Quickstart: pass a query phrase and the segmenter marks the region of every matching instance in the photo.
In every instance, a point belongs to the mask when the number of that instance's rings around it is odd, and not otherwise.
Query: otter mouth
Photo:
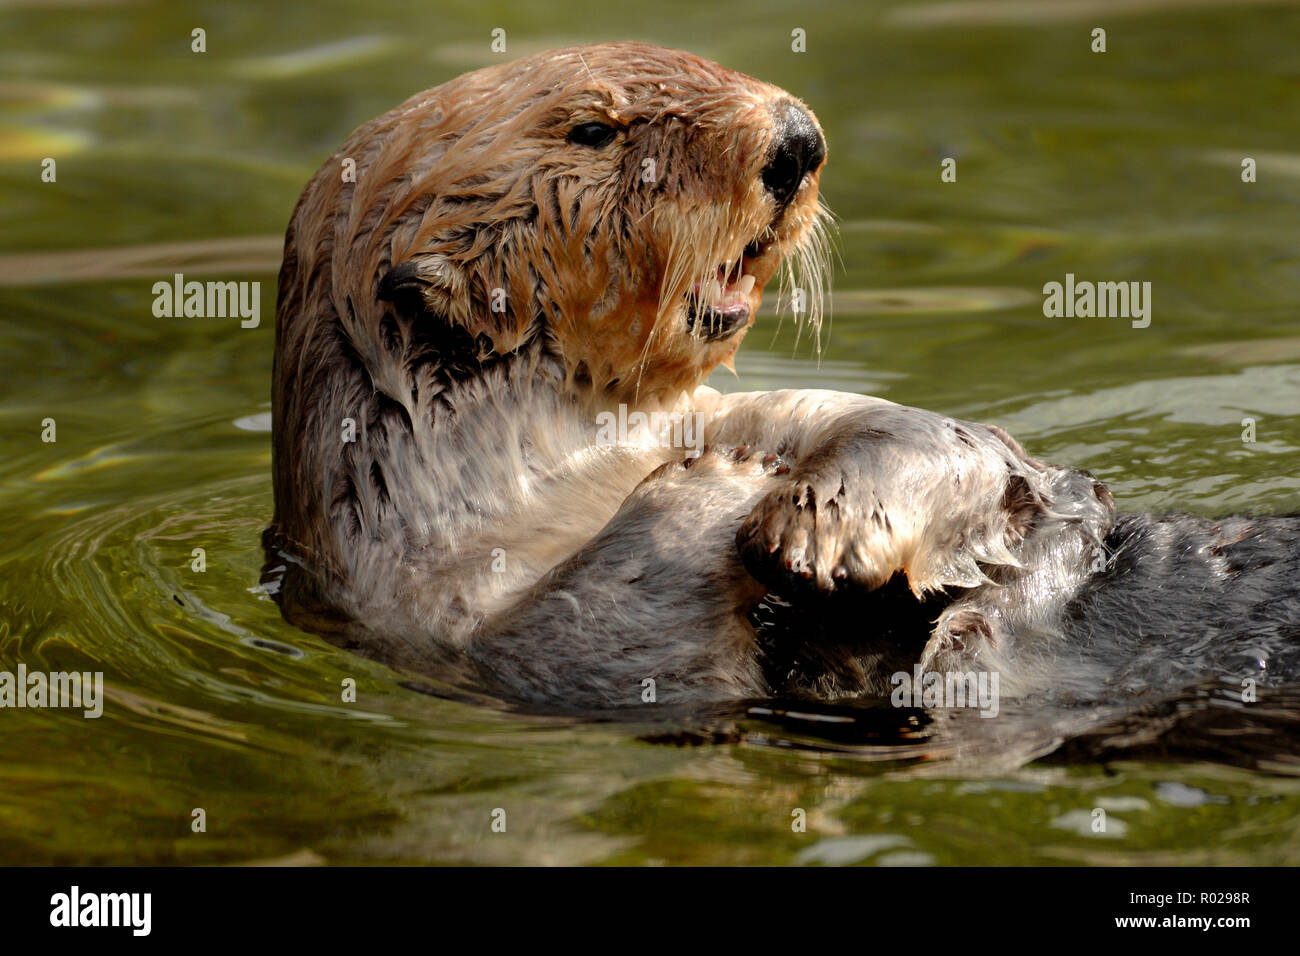
[[[688,331],[710,342],[726,339],[749,325],[752,315],[751,294],[757,282],[755,274],[758,260],[766,259],[776,244],[774,240],[757,239],[747,244],[739,262],[719,265],[713,279],[696,282],[687,296],[686,322]]]

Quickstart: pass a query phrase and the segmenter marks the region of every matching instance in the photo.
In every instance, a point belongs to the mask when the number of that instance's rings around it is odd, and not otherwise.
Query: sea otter
[[[712,368],[730,363],[775,275],[803,302],[802,319],[816,326],[826,264],[827,216],[817,197],[827,144],[812,110],[785,91],[687,53],[632,42],[557,50],[470,73],[417,96],[357,130],[306,186],[288,228],[279,283],[273,400],[275,521],[267,533],[268,573],[287,618],[403,668],[450,676],[513,700],[573,708],[796,695],[829,698],[889,695],[891,674],[912,670],[997,672],[1002,695],[1066,694],[1084,700],[1216,674],[1264,679],[1300,675],[1299,519],[1117,516],[1111,493],[1084,471],[1034,460],[1003,430],[856,394],[800,390],[722,395],[702,384]]]

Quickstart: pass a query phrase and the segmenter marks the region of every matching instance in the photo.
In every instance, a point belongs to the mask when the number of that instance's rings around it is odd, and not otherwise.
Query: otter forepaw
[[[939,618],[922,652],[920,664],[923,671],[957,669],[972,666],[989,653],[998,650],[1000,629],[996,620],[984,611],[955,605],[947,609]]]
[[[833,476],[828,480],[803,478],[787,481],[760,501],[739,528],[736,543],[748,572],[772,590],[790,596],[803,592],[830,594],[850,587],[870,590],[884,584],[900,566],[901,559],[892,532],[892,521],[879,501],[850,496],[844,478]]]
[[[902,420],[889,431],[863,428],[834,437],[807,457],[754,507],[737,532],[737,546],[749,574],[783,597],[804,594],[828,595],[847,590],[874,590],[901,572],[916,596],[953,587],[972,588],[990,582],[984,568],[991,565],[1019,566],[1015,552],[1043,503],[1025,476],[1038,473],[1017,461],[999,438],[970,427],[900,409]]]

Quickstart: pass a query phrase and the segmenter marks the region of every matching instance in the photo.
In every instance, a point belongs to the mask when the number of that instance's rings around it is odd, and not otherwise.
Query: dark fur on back
[[[1107,538],[1108,564],[1105,573],[1091,577],[1085,589],[1067,609],[1067,632],[1081,656],[1112,671],[1099,696],[1134,694],[1150,687],[1171,689],[1210,675],[1253,680],[1269,686],[1300,678],[1300,516],[1234,517],[1211,519],[1177,515],[1122,515]]]

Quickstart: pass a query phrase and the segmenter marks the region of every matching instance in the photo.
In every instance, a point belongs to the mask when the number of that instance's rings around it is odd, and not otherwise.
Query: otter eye
[[[571,130],[568,135],[569,142],[579,145],[592,147],[599,149],[609,144],[615,138],[616,130],[606,123],[595,122],[579,124]]]

